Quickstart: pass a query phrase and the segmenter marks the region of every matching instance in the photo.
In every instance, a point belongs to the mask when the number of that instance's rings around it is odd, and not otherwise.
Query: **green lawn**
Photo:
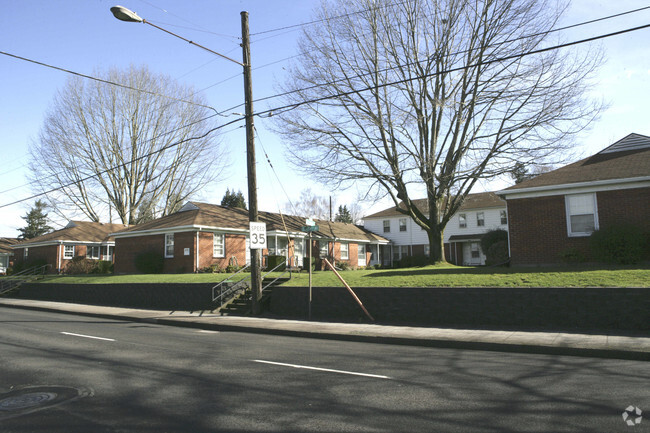
[[[344,279],[353,287],[377,286],[404,287],[511,287],[515,286],[530,287],[650,287],[650,266],[646,264],[642,266],[602,268],[591,267],[573,268],[562,267],[546,268],[505,268],[461,267],[450,265],[441,265],[401,269],[389,269],[346,271],[340,272]],[[162,275],[126,275],[48,276],[43,282],[76,284],[139,283],[199,283],[218,282],[228,277],[228,274],[166,274]],[[340,286],[341,284],[335,275],[328,271],[318,271],[313,273],[313,286]],[[286,285],[295,286],[308,286],[308,272],[293,273],[292,278]],[[240,274],[237,279],[247,277],[249,274]]]

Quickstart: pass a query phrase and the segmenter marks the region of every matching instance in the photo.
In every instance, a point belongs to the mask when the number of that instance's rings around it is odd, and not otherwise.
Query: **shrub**
[[[492,244],[485,253],[486,257],[485,264],[488,266],[504,265],[508,263],[509,258],[507,241],[502,240]]]
[[[144,252],[136,256],[134,264],[136,268],[140,273],[149,274],[158,274],[162,273],[163,269],[164,262],[164,258],[162,254],[154,251],[150,251]]]
[[[343,261],[337,263],[337,267],[341,270],[346,271],[346,270],[350,270],[351,268],[350,264],[347,262]]]
[[[507,252],[508,235],[508,231],[501,229],[497,229],[489,231],[482,235],[480,242],[481,248],[486,255],[492,245],[501,242],[505,242]]]
[[[590,238],[590,248],[594,259],[607,263],[628,264],[633,264],[642,260],[645,252],[645,239],[643,231],[639,227],[629,224],[615,224],[593,232]]]
[[[398,263],[398,267],[402,268],[415,267],[422,267],[428,265],[428,257],[421,255],[417,255],[415,256],[407,256],[400,259]]]
[[[278,266],[279,266],[278,271],[283,271],[286,267],[286,259],[284,256],[278,255],[269,255],[267,259],[267,269],[270,270],[274,269]],[[281,266],[280,267],[281,264],[285,264],[285,266]]]
[[[106,274],[113,273],[114,267],[113,262],[109,261],[102,260],[97,262],[97,266],[96,267],[95,272],[99,274]]]
[[[83,256],[74,256],[65,268],[65,273],[70,274],[88,274],[95,273],[98,266],[97,261],[89,259]]]

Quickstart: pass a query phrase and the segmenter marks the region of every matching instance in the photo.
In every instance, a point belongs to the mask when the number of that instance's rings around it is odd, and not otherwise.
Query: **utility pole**
[[[246,143],[247,165],[249,212],[249,222],[258,222],[258,207],[256,177],[256,162],[255,153],[253,109],[249,30],[248,12],[242,10],[241,15],[243,62],[246,127]],[[261,285],[260,266],[260,250],[250,248],[252,313],[256,315],[261,312],[260,298],[262,289]]]

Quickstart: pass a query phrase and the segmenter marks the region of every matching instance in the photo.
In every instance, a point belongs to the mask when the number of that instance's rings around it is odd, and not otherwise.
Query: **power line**
[[[619,31],[562,44],[538,49],[523,53],[482,61],[469,65],[457,67],[442,71],[432,73],[424,74],[414,78],[409,78],[367,87],[308,100],[269,109],[255,113],[256,116],[271,115],[275,112],[280,111],[289,111],[304,105],[325,100],[332,99],[343,96],[347,96],[358,93],[371,90],[409,82],[424,78],[429,78],[434,76],[456,72],[467,69],[515,59],[581,44],[649,28],[650,24],[644,25]],[[299,89],[294,91],[262,98],[252,102],[258,102],[297,92],[303,89]],[[316,87],[321,87],[326,85],[316,85],[303,90],[307,90]]]
[[[84,78],[92,80],[106,84],[153,95],[162,97],[176,101],[198,106],[212,110],[219,115],[219,112],[213,107],[181,99],[158,93],[114,82],[104,79],[96,77],[59,67],[35,60],[9,53],[4,51],[0,51],[0,54],[42,66],[60,71]]]
[[[8,207],[17,204],[34,199],[41,196],[46,195],[71,186],[82,183],[111,171],[126,167],[130,164],[149,157],[172,148],[189,141],[194,140],[198,140],[206,137],[213,132],[240,121],[244,119],[239,118],[211,129],[199,136],[191,137],[169,144],[160,149],[155,150],[146,154],[103,170],[97,173],[94,173],[82,178],[37,194],[32,195],[32,196],[9,203],[0,205],[0,208]]]
[[[551,30],[518,37],[518,38],[502,41],[492,46],[493,49],[502,45],[526,39],[561,31],[602,21],[650,9],[650,6],[644,7],[599,18],[566,26]],[[288,95],[296,92],[300,92],[328,86],[349,80],[351,78],[362,78],[375,73],[375,71],[366,73],[360,74],[349,77],[331,81],[327,83],[317,84],[310,86],[260,98],[253,101],[255,103]],[[428,59],[417,62],[410,62],[400,66],[390,67],[382,69],[376,72],[385,72],[394,70],[400,67],[406,67],[422,63],[428,61]],[[304,55],[304,53],[291,56],[263,66],[267,66]],[[458,52],[449,54],[448,56],[455,56],[468,53],[471,50],[463,50]]]

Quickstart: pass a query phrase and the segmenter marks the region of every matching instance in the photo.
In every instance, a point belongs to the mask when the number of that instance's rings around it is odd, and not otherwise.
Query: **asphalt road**
[[[583,432],[650,431],[650,362],[412,347],[227,332],[213,332],[0,307],[0,432],[311,432]],[[621,416],[629,405],[649,411],[640,424],[628,426]],[[638,419],[633,413],[627,420]]]

